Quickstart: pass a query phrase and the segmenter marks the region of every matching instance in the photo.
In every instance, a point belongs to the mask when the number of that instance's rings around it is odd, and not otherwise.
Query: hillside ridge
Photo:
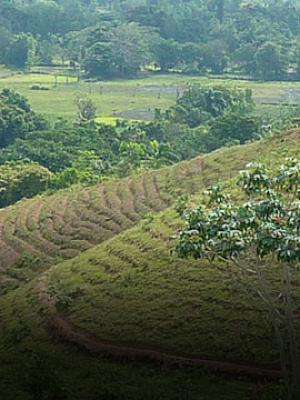
[[[18,271],[10,269],[14,266],[26,267],[26,264],[39,264],[41,268],[75,256],[81,252],[98,244],[131,227],[146,214],[163,210],[170,206],[172,198],[171,190],[179,189],[186,177],[198,178],[203,165],[203,160],[201,156],[190,162],[185,162],[172,168],[167,168],[120,180],[111,180],[95,186],[77,190],[64,190],[50,196],[44,196],[29,200],[24,200],[15,205],[0,211],[0,272],[0,291],[10,280],[13,287],[15,281],[22,281],[22,276],[18,277]]]
[[[26,283],[51,265],[76,256],[81,252],[93,247],[133,226],[146,215],[167,209],[183,193],[191,194],[199,192],[213,182],[232,178],[249,162],[255,158],[267,158],[277,151],[281,152],[284,145],[283,154],[297,146],[298,131],[294,130],[286,134],[266,140],[253,142],[246,145],[220,149],[212,153],[157,170],[119,180],[109,180],[95,186],[81,189],[64,190],[49,196],[43,196],[23,201],[0,211],[0,293],[16,287],[21,283]]]

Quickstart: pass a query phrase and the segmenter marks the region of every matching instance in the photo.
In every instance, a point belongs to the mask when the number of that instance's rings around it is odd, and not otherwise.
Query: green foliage
[[[218,117],[229,111],[240,113],[248,112],[252,110],[253,104],[251,91],[248,90],[244,91],[232,90],[220,87],[210,88],[202,87],[198,85],[193,85],[186,90],[181,97],[178,98],[176,105],[166,112],[167,118],[180,123],[185,123],[192,127],[209,122],[210,119]]]
[[[299,20],[300,12],[299,4],[294,0],[287,4],[285,0],[247,3],[241,0],[229,1],[214,0],[208,1],[189,0],[181,1],[166,0],[161,2],[141,1],[136,2],[115,0],[103,1],[97,0],[91,1],[79,0],[41,1],[32,2],[20,1],[2,1],[0,8],[1,41],[0,60],[5,63],[22,68],[39,63],[51,65],[60,59],[63,64],[67,60],[72,61],[72,65],[79,69],[82,65],[89,76],[105,78],[112,76],[122,77],[136,75],[144,66],[154,65],[164,71],[174,70],[195,73],[205,73],[222,74],[227,72],[242,73],[268,80],[295,77],[296,73],[289,71],[289,65],[298,70],[296,51],[300,28]]]
[[[77,110],[79,122],[80,125],[84,125],[84,124],[92,122],[96,117],[96,113],[97,109],[95,105],[91,99],[87,99],[79,98],[79,96],[76,100]]]
[[[36,55],[36,51],[37,43],[33,36],[29,34],[21,33],[14,36],[12,40],[9,45],[9,49],[7,51],[7,64],[14,67],[21,68],[26,68],[32,66],[37,61]]]
[[[59,189],[77,183],[92,184],[107,176],[126,176],[137,170],[157,168],[174,163],[180,160],[192,158],[201,152],[208,152],[226,144],[241,143],[253,138],[258,130],[258,123],[254,117],[243,115],[252,108],[251,91],[240,92],[227,89],[209,89],[193,86],[180,97],[174,109],[177,113],[174,119],[179,118],[178,108],[185,108],[187,119],[180,119],[180,125],[171,120],[160,119],[152,123],[141,123],[137,122],[117,124],[117,126],[99,125],[95,124],[96,108],[92,100],[78,97],[76,101],[78,112],[79,126],[72,126],[57,121],[53,129],[45,130],[44,122],[33,113],[27,100],[15,92],[3,90],[0,96],[0,104],[3,104],[3,110],[9,110],[10,114],[2,113],[3,124],[2,128],[3,144],[0,153],[0,162],[29,160],[37,163],[55,173],[51,185],[52,189]],[[202,120],[198,119],[197,123],[203,124],[193,129],[183,124],[191,120],[197,112],[206,117]],[[171,119],[173,109],[165,114]]]
[[[268,80],[272,80],[281,79],[284,75],[287,69],[287,59],[286,54],[283,54],[283,50],[277,45],[271,42],[266,42],[258,49],[255,55],[255,64],[256,72],[257,76],[263,79]]]
[[[150,61],[150,49],[147,40],[147,30],[134,23],[130,23],[121,25],[117,27],[113,27],[109,30],[105,30],[101,31],[100,40],[96,42],[93,33],[90,34],[91,42],[87,44],[88,48],[87,55],[84,60],[85,69],[88,75],[104,78],[117,76],[122,77],[135,75],[139,71],[140,67]]]
[[[49,296],[58,293],[58,301],[78,288],[84,288],[77,297],[67,298],[68,308],[62,315],[83,332],[88,332],[94,338],[106,337],[124,342],[151,343],[149,347],[168,348],[198,357],[204,354],[211,359],[249,361],[256,364],[268,365],[278,358],[267,313],[265,309],[257,299],[249,299],[236,281],[235,274],[218,264],[212,269],[205,261],[201,266],[193,261],[179,260],[169,255],[170,236],[180,225],[173,210],[169,210],[125,233],[92,249],[75,259],[49,271]],[[59,386],[63,387],[66,395],[78,399],[103,394],[103,385],[111,388],[112,375],[121,374],[114,363],[107,377],[108,364],[106,360],[102,369],[96,357],[86,357],[84,352],[73,352],[71,358],[69,349],[64,351],[65,346],[48,335],[46,319],[50,316],[46,308],[41,309],[36,290],[40,290],[40,279],[1,298],[1,328],[5,329],[1,336],[1,347],[6,359],[12,359],[13,365],[1,364],[1,376],[6,390],[9,381],[12,395],[23,384],[24,368],[18,361],[23,359],[29,339],[33,349],[42,347],[46,365],[58,365],[55,374],[60,377]],[[151,205],[156,206],[158,201],[154,183],[150,185],[149,176],[156,176],[161,189],[177,197],[178,189],[194,193],[216,179],[224,181],[242,167],[246,162],[259,156],[277,164],[286,151],[297,153],[299,146],[298,133],[292,134],[221,151],[203,157],[204,168],[201,172],[200,158],[154,173],[126,180],[109,181],[102,186],[109,202],[114,204],[112,215],[120,218],[132,210],[133,201],[137,210],[143,211]],[[36,229],[30,224],[25,234],[28,239],[28,249],[40,249],[41,241],[40,233],[51,233],[53,243],[57,243],[57,232],[63,232],[61,250],[71,249],[77,241],[68,238],[93,238],[93,242],[104,240],[102,228],[107,226],[108,220],[101,212],[108,209],[103,199],[102,190],[97,187],[86,190],[62,192],[49,197],[34,200],[26,216],[26,222],[33,218]],[[191,370],[187,369],[182,382],[187,388],[188,397],[195,400],[207,393],[209,399],[248,399],[250,389],[255,397],[273,399],[281,396],[275,383],[273,393],[268,398],[262,395],[263,382],[259,382],[259,391],[246,380],[244,391],[236,390],[234,381],[223,382],[218,375],[216,381],[210,376],[204,393],[202,377],[196,370],[191,390]],[[139,399],[147,390],[136,391],[138,370],[133,373],[130,365],[130,372],[123,377],[122,394],[129,385],[125,397]],[[149,398],[176,398],[181,384],[173,390],[178,375],[170,385],[172,391],[151,391]],[[13,207],[5,212],[7,223],[14,218],[24,220],[25,205]],[[145,377],[152,377],[145,389],[154,386],[156,390],[159,384],[153,369],[150,374],[145,366]],[[142,202],[140,183],[144,177],[146,182],[147,193],[154,194]],[[47,220],[44,216],[52,214],[51,228],[46,232]],[[98,387],[93,384],[100,372],[102,377]],[[37,221],[36,210],[41,206],[43,211]],[[43,377],[34,375],[35,387],[39,381]],[[74,375],[63,374],[68,366]],[[167,379],[163,376],[161,385],[165,389]],[[273,271],[275,262],[271,260],[268,268]],[[14,378],[19,365],[20,379]],[[74,373],[74,359],[79,367]],[[122,229],[129,228],[127,219]],[[53,391],[56,383],[50,379]],[[3,262],[9,272],[13,269]],[[16,238],[12,244],[18,249]],[[17,237],[23,237],[21,232],[16,232]],[[239,384],[244,386],[244,380],[239,379]],[[50,251],[47,243],[44,252]],[[274,292],[279,287],[275,281]],[[166,324],[166,314],[171,322]],[[49,364],[48,357],[53,360],[53,364]],[[186,396],[178,394],[178,400]],[[91,366],[91,359],[96,363]],[[244,281],[248,282],[247,274]]]
[[[37,164],[32,163],[16,162],[17,163],[12,162],[0,166],[0,207],[5,207],[18,201],[25,197],[28,198],[35,196],[37,194],[42,192],[47,189],[51,174],[47,169],[42,167]]]
[[[68,187],[74,184],[80,183],[85,184],[91,185],[97,183],[103,175],[107,172],[107,168],[105,164],[102,160],[98,158],[94,151],[87,151],[79,151],[77,158],[73,162],[70,167],[66,168],[62,172],[55,174],[51,180],[50,187],[55,190]]]
[[[248,115],[240,114],[236,112],[228,112],[216,119],[211,121],[209,134],[218,142],[218,148],[224,145],[233,144],[243,144],[248,140],[255,139],[261,131],[260,124],[260,120],[256,117],[252,115]]]
[[[2,104],[9,106],[14,106],[26,112],[30,112],[32,110],[28,101],[25,97],[18,93],[8,89],[3,89],[0,93],[0,100]]]
[[[264,165],[257,163],[249,164],[248,169],[242,172],[238,183],[240,188],[250,197],[249,201],[242,206],[236,205],[225,195],[221,192],[219,186],[212,187],[207,193],[209,197],[208,208],[204,205],[184,214],[186,228],[179,235],[178,253],[185,255],[189,254],[196,258],[209,257],[207,258],[217,257],[230,260],[239,258],[244,251],[255,248],[260,259],[270,254],[275,254],[279,261],[296,262],[300,261],[299,225],[298,220],[299,212],[300,162],[295,159],[288,159],[286,164],[281,166],[272,176]]]
[[[46,124],[42,117],[35,114],[31,109],[26,98],[8,89],[5,89],[0,92],[0,149],[12,143],[17,138],[22,138],[29,132],[35,129],[43,129]]]
[[[54,130],[37,131],[30,133],[23,139],[17,139],[14,144],[7,147],[1,151],[0,158],[1,162],[13,160],[29,159],[42,165],[54,172],[58,172],[70,166],[77,156],[79,151],[90,150],[97,148],[100,153],[106,150],[101,137],[101,130],[98,132],[93,129],[87,128],[69,128],[61,129],[58,128]],[[110,128],[105,129],[108,135],[111,131]]]

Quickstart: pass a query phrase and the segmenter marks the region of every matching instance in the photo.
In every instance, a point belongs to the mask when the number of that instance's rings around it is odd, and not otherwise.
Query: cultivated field
[[[201,178],[202,159],[201,157],[190,162],[186,162],[173,167],[121,180],[109,180],[99,185],[88,188],[75,188],[58,192],[51,196],[36,197],[30,200],[22,200],[16,205],[0,211],[0,275],[1,289],[6,289],[10,286],[14,286],[20,281],[26,281],[39,272],[39,267],[45,268],[46,266],[65,259],[72,258],[80,252],[92,247],[132,226],[144,216],[151,212],[157,212],[167,208],[181,187],[194,192]]]

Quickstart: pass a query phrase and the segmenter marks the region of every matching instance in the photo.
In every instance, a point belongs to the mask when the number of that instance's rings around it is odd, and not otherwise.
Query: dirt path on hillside
[[[278,380],[282,377],[280,367],[271,365],[261,366],[257,364],[247,363],[238,363],[187,356],[176,354],[159,349],[150,348],[145,345],[128,344],[114,341],[102,340],[92,335],[77,328],[68,320],[66,316],[61,315],[57,312],[54,299],[49,294],[47,290],[47,274],[41,278],[37,287],[38,298],[50,313],[48,323],[51,334],[68,343],[72,344],[81,349],[91,354],[120,361],[138,362],[146,362],[159,367],[171,368],[202,368],[213,372],[217,372],[237,376],[244,376],[256,379],[263,379]]]

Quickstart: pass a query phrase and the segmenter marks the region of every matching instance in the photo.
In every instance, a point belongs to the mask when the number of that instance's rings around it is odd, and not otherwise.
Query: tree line
[[[103,79],[113,77],[128,77],[136,75],[141,69],[159,70],[165,72],[174,70],[187,73],[238,74],[266,80],[298,78],[300,70],[300,46],[298,40],[300,32],[300,3],[295,0],[252,0],[248,2],[241,0],[161,0],[126,0],[22,0],[3,0],[0,6],[0,62],[14,67],[23,68],[39,64],[49,65],[68,62],[75,68],[82,70],[89,76]]]

